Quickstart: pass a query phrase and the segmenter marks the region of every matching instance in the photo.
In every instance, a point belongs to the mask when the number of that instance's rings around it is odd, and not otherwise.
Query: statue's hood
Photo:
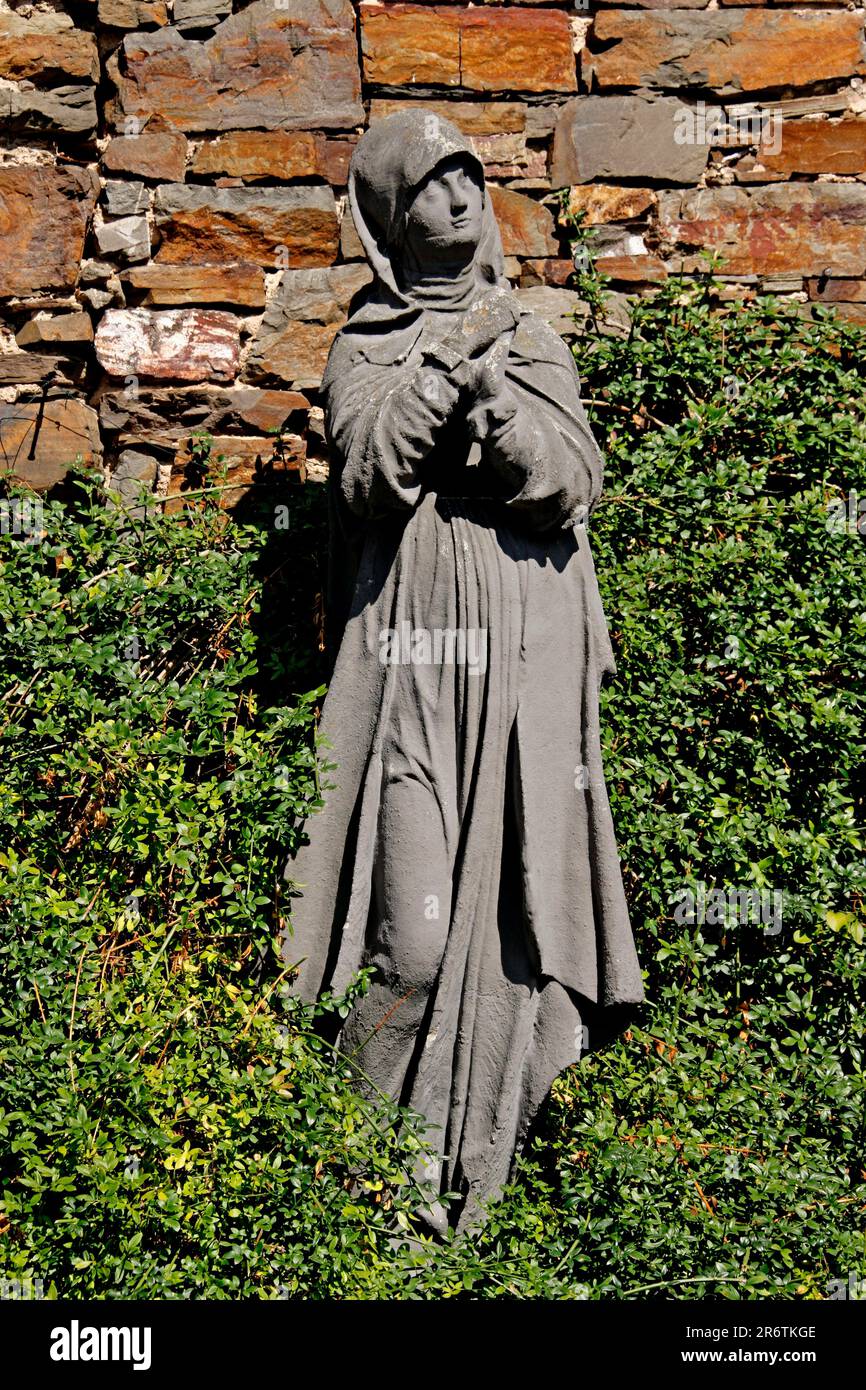
[[[372,125],[359,141],[351,161],[349,173],[349,203],[357,232],[369,261],[380,282],[402,299],[392,261],[402,238],[403,222],[412,191],[440,162],[456,154],[464,155],[477,169],[483,185],[484,169],[465,136],[450,122],[430,111],[406,111],[397,112]],[[482,235],[475,256],[476,277],[482,282],[497,284],[505,273],[499,232],[488,195],[485,188]]]

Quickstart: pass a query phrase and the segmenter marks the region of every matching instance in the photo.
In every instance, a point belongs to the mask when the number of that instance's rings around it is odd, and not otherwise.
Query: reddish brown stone
[[[573,91],[576,87],[575,62],[568,16],[564,11],[521,7],[496,8],[401,4],[386,5],[360,4],[364,76],[368,82],[392,85],[442,85],[480,91]]]
[[[347,184],[348,165],[356,141],[330,139],[304,131],[292,132],[272,130],[268,131],[236,131],[202,143],[192,162],[192,172],[199,174],[237,176],[244,180],[275,178],[286,180],[311,176],[320,177],[335,185]]]
[[[546,153],[542,150],[529,147],[523,134],[518,133],[508,134],[499,133],[491,135],[469,137],[476,154],[483,164],[488,177],[513,179],[517,178],[545,180],[547,171]]]
[[[256,379],[269,378],[315,386],[321,380],[333,340],[341,324],[337,322],[326,324],[299,322],[288,325],[278,339],[270,339],[256,359],[256,366],[250,370]]]
[[[0,386],[26,384],[36,384],[51,380],[56,384],[63,382],[73,382],[79,379],[83,372],[85,364],[82,359],[72,359],[40,354],[30,351],[11,352],[0,352]]]
[[[246,371],[252,381],[260,381],[272,379],[314,387],[319,383],[334,336],[344,322],[351,299],[372,278],[367,264],[354,264],[322,270],[290,272],[284,276],[276,295],[266,311],[247,363]]]
[[[101,24],[111,27],[127,30],[166,25],[168,21],[167,9],[163,0],[99,0],[98,17]]]
[[[501,232],[504,255],[535,257],[556,256],[558,245],[554,232],[553,216],[543,205],[515,191],[491,185],[489,190],[493,207]]]
[[[328,265],[335,261],[339,235],[336,206],[332,190],[323,186],[294,186],[282,188],[230,188],[218,189],[197,185],[168,185],[158,188],[155,201],[156,223],[163,239],[156,258],[162,264],[218,264],[246,261],[273,268],[304,268]]]
[[[170,513],[182,510],[184,493],[209,485],[226,489],[214,495],[223,509],[233,507],[256,485],[278,486],[297,476],[302,467],[305,456],[305,442],[300,436],[288,434],[277,437],[214,435],[210,455],[211,482],[200,483],[197,472],[190,483],[189,474],[193,457],[189,441],[185,441],[176,451],[166,501],[166,511]],[[225,482],[217,481],[217,470],[227,469]]]
[[[522,133],[526,128],[526,106],[517,102],[487,102],[447,101],[396,99],[373,99],[370,104],[370,123],[401,110],[417,110],[430,111],[450,121],[468,136],[484,136],[497,134]]]
[[[735,171],[739,181],[746,181],[785,178],[793,174],[835,173],[841,175],[857,175],[866,171],[866,120],[852,117],[839,120],[781,120],[779,150],[775,153],[768,148],[758,147],[757,156],[746,156],[737,163]]]
[[[177,309],[159,312],[143,309],[108,310],[98,326],[95,342],[96,357],[111,376],[169,378],[194,381],[232,379],[237,372],[239,352],[239,320],[233,315],[219,310]]]
[[[838,9],[815,13],[758,8],[723,11],[661,11],[605,10],[595,14],[590,42],[605,45],[602,51],[583,50],[583,73],[586,80],[602,87],[662,87],[667,89],[693,86],[727,94],[806,85],[865,73],[862,15]]]
[[[275,431],[283,426],[291,414],[309,409],[309,401],[302,393],[275,389],[264,389],[248,386],[238,386],[233,393],[237,400],[235,408],[239,418],[259,431]]]
[[[623,255],[599,256],[596,262],[596,269],[616,282],[627,283],[659,283],[667,278],[668,272],[663,262],[655,255],[623,254]]]
[[[839,317],[849,322],[860,324],[866,323],[866,303],[839,301],[834,301],[831,306]]]
[[[87,173],[72,167],[30,166],[0,167],[0,297],[31,294],[38,290],[66,289],[75,286],[87,226],[97,197],[94,183]]]
[[[203,430],[214,435],[229,433],[262,434],[282,427],[293,413],[309,410],[309,400],[300,392],[265,389],[246,384],[221,387],[207,383],[167,387],[148,385],[135,392],[130,391],[125,383],[105,380],[97,391],[101,429],[114,437],[112,443],[124,446],[177,444],[189,436],[191,429]]]
[[[810,299],[828,303],[848,302],[853,303],[866,303],[866,279],[808,279],[806,286]]]
[[[93,327],[89,314],[80,310],[49,317],[43,316],[29,320],[16,335],[16,341],[20,347],[48,347],[84,345],[93,341]]]
[[[365,259],[365,252],[356,229],[350,208],[347,203],[341,220],[340,233],[340,256],[343,261],[351,262]]]
[[[108,172],[134,175],[140,178],[180,183],[184,178],[187,149],[187,140],[181,132],[170,130],[157,130],[145,129],[140,134],[117,136],[111,139],[102,157],[103,167]]]
[[[547,285],[553,287],[565,287],[571,277],[576,271],[572,259],[560,258],[545,258],[543,259],[529,259],[521,264],[520,285],[525,288],[540,285]]]
[[[166,306],[200,304],[224,304],[249,308],[263,308],[265,303],[264,275],[260,267],[251,263],[241,263],[233,265],[179,265],[153,263],[134,268],[122,275],[122,281],[133,288],[147,291],[141,303],[146,306]]]
[[[285,8],[277,8],[272,0],[256,0],[220,24],[211,38],[201,42],[187,40],[174,28],[129,36],[124,40],[122,70],[112,70],[118,86],[118,119],[161,113],[170,124],[185,131],[316,128],[352,128],[364,121],[351,0],[287,0]]]
[[[835,276],[861,276],[866,262],[866,188],[858,184],[826,183],[795,183],[782,186],[773,184],[753,189],[737,187],[706,188],[682,193],[664,191],[659,194],[659,233],[667,242],[691,248],[711,248],[722,254],[721,272],[729,275],[782,273],[819,277],[828,266]],[[688,272],[701,266],[698,256],[673,256],[673,264]]]
[[[584,225],[594,225],[637,218],[656,205],[656,195],[652,189],[600,184],[573,187],[570,191],[568,209],[572,215],[584,214]]]
[[[81,401],[73,398],[50,399],[46,401],[0,404],[0,476],[13,476],[39,491],[45,491],[62,481],[77,458],[87,465],[97,465],[101,459],[101,447],[97,413]]]
[[[94,82],[99,78],[98,53],[94,36],[88,32],[76,29],[70,16],[58,13],[36,13],[26,20],[16,14],[0,13],[0,77],[14,81],[62,82],[71,78],[84,79]]]

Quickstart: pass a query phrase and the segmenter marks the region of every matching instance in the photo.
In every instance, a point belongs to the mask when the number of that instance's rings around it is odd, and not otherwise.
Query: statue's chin
[[[479,238],[473,231],[468,231],[464,234],[454,233],[425,239],[423,261],[428,264],[461,266],[471,259],[477,249]]]

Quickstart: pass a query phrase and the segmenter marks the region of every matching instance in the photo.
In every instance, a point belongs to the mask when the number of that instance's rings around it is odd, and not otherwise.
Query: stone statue
[[[412,1108],[437,1127],[439,1159],[431,1176],[439,1193],[458,1192],[457,1203],[434,1202],[424,1216],[433,1229],[465,1228],[508,1179],[532,1119],[558,1073],[620,1032],[644,989],[629,922],[600,754],[597,688],[614,661],[584,524],[600,495],[603,462],[583,412],[574,357],[552,329],[522,308],[504,280],[501,243],[480,163],[456,127],[428,112],[399,112],[372,126],[357,145],[348,179],[351,210],[374,275],[333,344],[322,387],[331,455],[331,570],[329,624],[340,645],[320,724],[336,768],[305,845],[284,872],[300,889],[283,957],[299,965],[295,988],[305,998],[344,988],[363,964],[377,967],[373,985],[345,1020],[338,1045],[361,1065],[367,1085]]]

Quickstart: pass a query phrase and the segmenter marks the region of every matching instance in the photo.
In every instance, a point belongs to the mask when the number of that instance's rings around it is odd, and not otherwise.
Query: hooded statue
[[[504,280],[501,241],[480,164],[458,129],[430,112],[401,112],[373,125],[356,146],[348,179],[351,213],[374,274],[334,341],[322,385],[331,463],[331,564],[327,626],[337,656],[321,722],[332,786],[308,827],[309,840],[284,870],[297,892],[283,957],[298,966],[294,987],[303,998],[344,989],[364,964],[376,967],[372,985],[345,1020],[337,1045],[358,1064],[360,1084],[426,1116],[439,1154],[426,1173],[440,1193],[459,1194],[423,1213],[433,1229],[465,1228],[508,1180],[532,1119],[558,1073],[617,1035],[643,994],[602,770],[598,718],[599,681],[615,667],[584,524],[600,494],[603,460],[585,418],[573,356],[553,329],[522,308]],[[444,198],[451,237],[436,232]]]

